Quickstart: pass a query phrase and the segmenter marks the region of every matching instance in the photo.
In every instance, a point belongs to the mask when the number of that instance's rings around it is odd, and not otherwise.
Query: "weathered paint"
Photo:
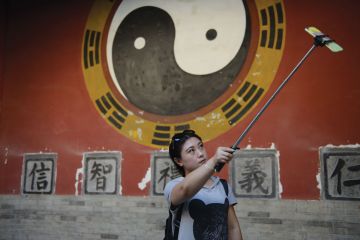
[[[146,172],[145,176],[142,178],[141,182],[138,183],[138,187],[140,190],[144,190],[145,189],[147,184],[151,181],[151,168],[149,167]]]
[[[76,196],[82,193],[82,187],[84,176],[84,157],[81,162],[81,167],[76,170],[75,178],[75,182],[74,186],[75,190],[75,194]]]

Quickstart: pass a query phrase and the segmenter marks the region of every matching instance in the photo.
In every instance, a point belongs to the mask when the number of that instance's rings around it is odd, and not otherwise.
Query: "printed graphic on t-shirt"
[[[193,226],[193,234],[196,240],[208,240],[212,239],[227,240],[228,238],[227,223],[227,219],[229,203],[228,199],[226,198],[223,204],[219,203],[212,203],[207,205],[202,201],[198,199],[194,199],[190,201],[189,206],[189,213],[191,217],[194,221]]]

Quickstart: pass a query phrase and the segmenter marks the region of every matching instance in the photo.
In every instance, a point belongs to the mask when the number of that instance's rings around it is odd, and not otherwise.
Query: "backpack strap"
[[[224,188],[226,195],[227,197],[229,193],[229,191],[227,181],[224,179],[220,179],[220,181],[222,184]]]
[[[180,205],[178,211],[176,213],[174,224],[174,239],[178,239],[179,230],[181,221],[182,211],[184,203]]]

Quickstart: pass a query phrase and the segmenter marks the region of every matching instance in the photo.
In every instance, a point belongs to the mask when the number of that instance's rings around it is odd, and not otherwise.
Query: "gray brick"
[[[249,212],[248,215],[248,217],[253,217],[266,218],[270,217],[270,213],[268,212]]]
[[[75,216],[71,216],[61,215],[60,218],[60,220],[65,221],[76,221],[77,217]]]
[[[1,207],[0,208],[3,209],[13,209],[16,207],[12,204],[4,203],[6,204],[1,204]]]
[[[119,239],[119,236],[115,234],[100,234],[101,239]]]
[[[85,201],[70,200],[68,201],[70,206],[85,206]]]
[[[324,227],[331,228],[333,225],[333,223],[328,221],[313,220],[309,221],[305,222],[305,223],[307,226],[320,227]]]
[[[11,214],[0,214],[0,219],[14,219],[15,217],[15,215]]]
[[[282,224],[282,220],[280,219],[264,218],[250,218],[248,221],[252,223],[269,224]]]

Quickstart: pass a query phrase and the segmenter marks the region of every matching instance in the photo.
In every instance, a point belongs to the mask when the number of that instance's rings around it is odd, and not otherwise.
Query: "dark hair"
[[[189,138],[194,137],[198,138],[201,142],[202,141],[201,137],[196,134],[194,130],[187,129],[189,130],[184,130],[183,132],[175,134],[172,138],[169,147],[169,154],[171,159],[175,165],[177,169],[182,176],[185,176],[185,172],[183,167],[178,165],[174,158],[178,158],[177,159],[181,158],[181,154],[182,148],[184,144]]]

